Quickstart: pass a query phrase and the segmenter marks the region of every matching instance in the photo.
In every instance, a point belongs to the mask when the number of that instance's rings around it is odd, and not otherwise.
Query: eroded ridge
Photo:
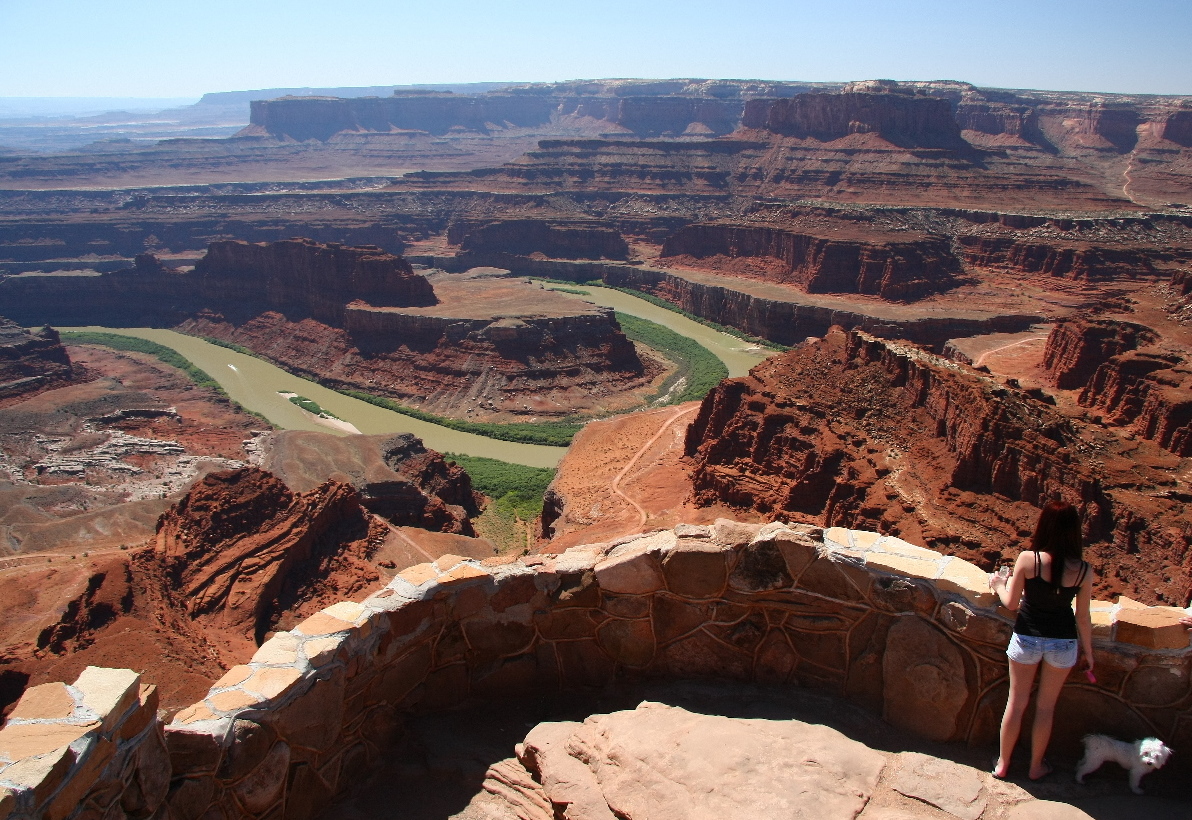
[[[401,714],[516,693],[604,686],[620,677],[711,678],[806,686],[855,702],[899,727],[934,740],[992,744],[1007,688],[1004,655],[1012,623],[987,589],[987,575],[972,564],[877,533],[777,523],[755,525],[722,519],[709,526],[689,525],[571,549],[561,555],[476,561],[450,556],[402,571],[389,585],[360,603],[338,602],[265,642],[247,663],[230,668],[201,701],[179,712],[168,725],[111,735],[137,697],[135,673],[88,669],[72,689],[53,683],[29,689],[0,735],[2,817],[71,816],[71,808],[144,817],[165,802],[174,816],[198,817],[213,809],[228,817],[313,817],[366,772],[401,731]],[[1105,731],[1122,736],[1156,735],[1177,748],[1192,741],[1184,715],[1192,701],[1192,654],[1178,608],[1144,607],[1122,598],[1096,604],[1096,684],[1074,678],[1060,697],[1055,750],[1068,755],[1086,731]],[[92,717],[65,703],[95,675],[119,677],[123,689]],[[164,766],[171,773],[169,792],[152,784]],[[137,812],[124,805],[130,794],[146,802]],[[85,751],[110,742],[107,759]],[[62,720],[72,727],[59,741]]]

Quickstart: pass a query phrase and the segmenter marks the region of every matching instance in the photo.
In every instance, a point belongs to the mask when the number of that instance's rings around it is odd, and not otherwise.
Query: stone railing
[[[549,556],[476,561],[450,556],[408,569],[362,603],[337,603],[264,643],[249,662],[229,669],[203,700],[179,712],[165,728],[152,719],[154,699],[127,670],[87,670],[72,687],[54,683],[28,689],[0,737],[0,819],[22,817],[113,816],[145,817],[165,802],[171,817],[311,817],[368,770],[399,731],[401,713],[557,689],[605,686],[616,679],[711,677],[816,688],[869,708],[896,726],[936,740],[994,744],[1007,689],[1005,655],[1012,622],[988,591],[986,574],[971,564],[874,533],[778,524],[748,525],[723,520],[711,527],[687,525]],[[1095,608],[1097,684],[1073,674],[1059,701],[1055,750],[1070,755],[1083,732],[1102,731],[1129,738],[1155,734],[1176,747],[1191,748],[1192,651],[1175,609],[1142,607],[1124,600]]]

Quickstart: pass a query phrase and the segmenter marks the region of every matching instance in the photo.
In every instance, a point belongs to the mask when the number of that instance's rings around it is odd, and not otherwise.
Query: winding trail
[[[639,526],[644,526],[649,518],[645,509],[620,489],[620,482],[637,464],[643,455],[682,417],[698,410],[699,404],[684,410],[676,409],[672,415],[647,442],[642,445],[612,480],[610,487],[614,493],[639,512]]]
[[[1026,339],[1017,341],[983,352],[972,365],[975,367],[979,367],[983,365],[987,357],[991,355],[1005,350],[1011,348],[1047,339],[1047,336],[1036,336]]]
[[[417,553],[425,558],[427,562],[433,562],[437,559],[415,542],[390,523],[388,526],[391,534],[408,546]]]
[[[1127,164],[1123,174],[1123,178],[1122,193],[1129,201],[1135,204],[1140,204],[1130,192],[1129,188],[1133,181],[1131,175],[1135,158],[1138,148],[1134,148],[1129,154]]]

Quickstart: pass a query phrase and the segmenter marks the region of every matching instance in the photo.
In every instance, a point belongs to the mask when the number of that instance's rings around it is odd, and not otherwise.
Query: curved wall
[[[714,677],[816,688],[870,708],[895,726],[941,741],[993,744],[1007,688],[1004,650],[1012,623],[987,590],[987,575],[972,564],[873,533],[795,525],[749,525],[723,520],[710,527],[692,525],[569,550],[561,555],[477,561],[450,556],[405,570],[389,586],[360,603],[340,602],[266,641],[248,663],[232,668],[197,702],[161,728],[153,718],[152,692],[138,690],[135,672],[107,669],[83,674],[112,678],[102,698],[83,677],[72,687],[54,684],[29,689],[0,735],[0,757],[15,761],[0,770],[0,817],[147,816],[165,804],[172,818],[311,818],[377,762],[400,728],[402,712],[447,708],[471,698],[493,699],[559,688],[591,688],[632,677]],[[1176,747],[1191,746],[1192,654],[1176,610],[1142,607],[1124,599],[1095,605],[1097,685],[1075,674],[1060,699],[1055,751],[1069,755],[1084,732],[1101,731],[1128,738],[1154,734]],[[38,754],[14,757],[23,741]]]

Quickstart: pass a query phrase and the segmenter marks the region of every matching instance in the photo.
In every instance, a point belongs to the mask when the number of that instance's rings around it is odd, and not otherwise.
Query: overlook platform
[[[908,816],[981,818],[1108,817],[1114,772],[1097,775],[1088,813],[1061,815],[983,774],[1007,692],[1005,655],[1012,621],[992,606],[985,573],[964,562],[873,533],[783,524],[750,525],[722,519],[708,526],[688,525],[570,549],[560,555],[478,561],[449,555],[408,569],[363,602],[338,602],[263,643],[248,663],[231,668],[200,702],[179,712],[166,727],[156,719],[155,693],[131,671],[89,668],[73,687],[51,683],[28,690],[0,735],[7,815],[67,818],[81,810],[145,816],[165,805],[171,817],[309,818],[359,796],[369,774],[400,759],[392,750],[419,746],[419,723],[457,710],[532,701],[521,734],[537,720],[567,716],[538,708],[559,696],[602,697],[620,687],[702,679],[787,693],[780,701],[832,704],[809,709],[819,722],[859,713],[876,738],[900,737],[900,748],[867,759],[872,798],[853,803],[851,818],[894,820],[907,816],[890,792],[939,775],[947,766],[904,754],[917,748],[938,748],[969,766],[966,805]],[[1177,750],[1191,746],[1192,652],[1175,610],[1106,602],[1095,647],[1098,683],[1074,675],[1059,698],[1051,758],[1061,767],[1077,758],[1082,734],[1102,731],[1128,740],[1155,734]],[[1154,794],[1187,802],[1187,763],[1178,756],[1143,783]],[[504,766],[496,777],[517,792],[552,783]],[[518,759],[525,771],[544,777],[523,750]],[[513,731],[507,749],[522,741]]]

